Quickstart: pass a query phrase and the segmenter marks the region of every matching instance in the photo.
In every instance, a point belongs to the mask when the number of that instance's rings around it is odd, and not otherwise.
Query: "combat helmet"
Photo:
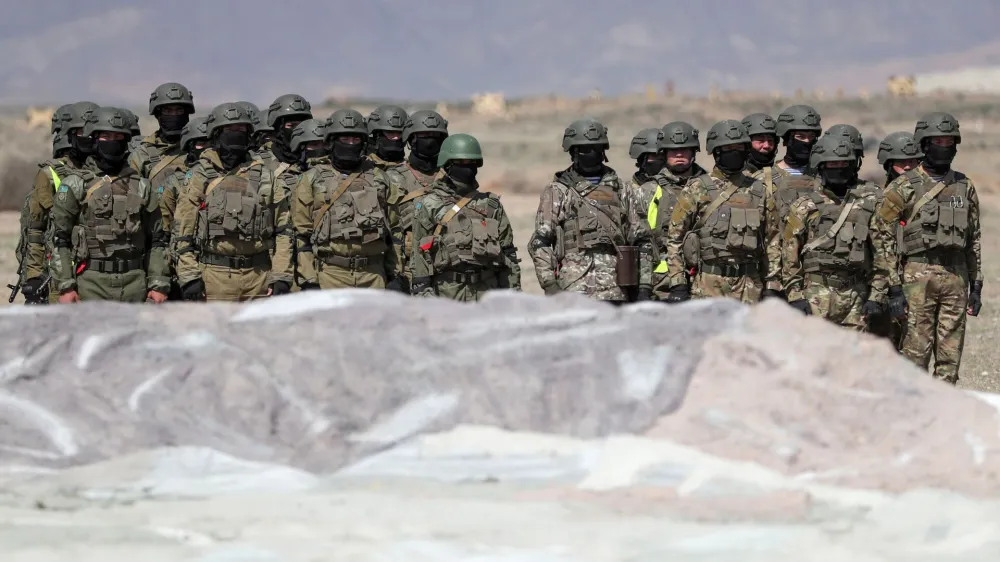
[[[259,107],[251,102],[247,101],[236,101],[236,105],[247,111],[252,117],[257,115],[260,111]]]
[[[267,119],[268,126],[274,128],[278,119],[290,117],[299,117],[301,120],[312,119],[311,105],[306,99],[299,95],[295,94],[287,94],[277,97],[268,108]]]
[[[917,143],[922,146],[924,139],[937,136],[947,136],[954,137],[956,145],[961,143],[961,135],[958,121],[953,115],[943,112],[935,112],[924,116],[917,121],[914,133],[914,138]]]
[[[706,137],[706,150],[710,153],[714,153],[715,149],[724,146],[732,144],[747,144],[751,142],[750,136],[742,122],[732,119],[726,119],[718,122],[711,127]]]
[[[367,119],[367,127],[369,134],[373,134],[377,131],[395,131],[402,132],[408,120],[408,115],[401,107],[394,105],[381,105],[370,113]]]
[[[818,134],[822,133],[821,122],[821,116],[815,109],[807,105],[794,105],[787,108],[779,114],[777,121],[776,132],[779,138],[786,139],[788,134],[792,131],[813,131]]]
[[[562,143],[562,147],[565,152],[569,152],[572,147],[581,146],[592,146],[596,145],[608,149],[610,146],[607,127],[595,119],[585,118],[572,122],[564,131]]]
[[[630,144],[629,153],[630,158],[638,160],[643,154],[658,153],[663,149],[664,135],[662,129],[652,128],[648,128],[640,131],[633,137]]]
[[[753,113],[743,118],[742,123],[747,130],[749,135],[752,137],[756,135],[770,135],[779,136],[777,130],[777,122],[773,117],[768,114],[762,113]]]
[[[327,137],[343,134],[352,134],[359,135],[363,137],[367,137],[367,129],[364,117],[361,113],[353,109],[341,109],[334,112],[326,121],[326,129],[325,133]]]
[[[408,142],[409,138],[415,133],[430,132],[439,133],[444,136],[448,136],[448,122],[445,118],[435,111],[431,110],[418,110],[408,117],[405,122],[403,129],[402,137],[404,142]]]
[[[196,140],[207,140],[209,136],[205,117],[201,118],[195,118],[189,121],[182,129],[180,145],[182,149],[189,151],[188,144]]]
[[[302,145],[312,142],[318,141],[323,142],[326,138],[326,122],[315,119],[308,119],[298,124],[294,129],[291,135],[290,147],[293,152],[298,152]]]
[[[73,149],[72,143],[67,131],[58,131],[53,138],[52,151],[52,158],[60,158],[62,151]]]
[[[131,134],[133,137],[141,135],[138,116],[133,112],[126,108],[121,108],[121,110],[125,115],[129,122]]]
[[[63,113],[63,119],[62,130],[67,132],[71,130],[84,127],[90,114],[101,106],[89,101],[82,101],[72,104],[69,108],[69,110]]]
[[[253,133],[255,136],[259,133],[273,132],[274,128],[267,124],[266,114],[262,115],[260,111],[252,115]]]
[[[664,140],[662,146],[667,149],[673,149],[692,148],[696,152],[700,152],[700,147],[699,130],[689,123],[682,121],[676,121],[666,124],[662,129],[664,136]]]
[[[51,134],[57,134],[62,128],[63,120],[63,116],[70,111],[72,104],[65,104],[56,109],[53,113],[51,119]]]
[[[483,156],[481,146],[478,140],[473,136],[463,133],[452,135],[445,139],[441,146],[437,161],[437,166],[442,169],[449,161],[456,160],[472,160],[476,161],[479,168],[483,165]]]
[[[913,134],[905,131],[897,131],[889,134],[880,142],[877,157],[879,164],[884,167],[888,165],[891,160],[923,159],[924,155],[919,145],[916,141]]]
[[[217,131],[221,131],[223,126],[243,124],[253,127],[253,123],[251,118],[247,112],[232,101],[215,106],[205,119],[206,131],[209,138],[214,138]]]
[[[838,161],[844,161],[856,165],[857,161],[854,146],[850,139],[842,136],[832,135],[823,135],[813,146],[810,153],[809,166],[815,170],[819,169],[820,164]]]
[[[83,128],[82,134],[89,137],[99,132],[118,132],[127,135],[131,135],[131,124],[126,115],[120,108],[110,107],[102,107],[95,110],[88,115],[87,121]]]
[[[858,156],[863,155],[864,149],[864,143],[863,138],[859,130],[851,124],[836,124],[827,129],[823,136],[835,136],[847,139],[850,143]]]
[[[151,94],[149,100],[149,115],[156,115],[156,110],[161,107],[167,105],[181,105],[185,107],[188,114],[194,113],[195,109],[192,92],[186,87],[181,84],[172,82],[168,82],[160,85]]]

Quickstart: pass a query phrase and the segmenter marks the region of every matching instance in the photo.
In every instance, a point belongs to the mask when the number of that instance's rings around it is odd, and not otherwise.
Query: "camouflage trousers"
[[[861,331],[868,327],[862,314],[862,308],[867,295],[867,284],[853,280],[839,278],[835,276],[812,273],[806,275],[804,291],[813,315],[823,318],[838,325],[855,330]]]
[[[745,276],[729,277],[720,275],[698,272],[692,283],[692,298],[699,298],[723,297],[737,299],[744,303],[751,304],[759,302],[763,290],[764,282],[757,276]]]
[[[935,360],[933,376],[953,384],[958,381],[960,363],[964,342],[969,284],[968,272],[963,268],[910,262],[905,264],[903,272],[903,287],[909,309],[906,328],[901,345],[901,353],[924,370],[928,369],[932,352]]]
[[[266,297],[270,266],[256,266],[244,268],[230,268],[226,266],[207,264],[203,264],[202,277],[205,287],[206,301],[226,301],[239,302]]]

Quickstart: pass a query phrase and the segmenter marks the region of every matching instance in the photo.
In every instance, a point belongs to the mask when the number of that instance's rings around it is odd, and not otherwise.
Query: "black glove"
[[[896,319],[902,319],[906,317],[908,310],[908,304],[901,286],[889,287],[888,296],[889,294],[889,301],[888,308],[891,316]]]
[[[799,300],[790,301],[788,304],[792,307],[801,312],[807,316],[811,316],[812,314],[811,306],[808,300],[804,299],[797,299]]]
[[[869,300],[863,304],[861,311],[865,318],[870,318],[874,316],[879,316],[885,312],[883,305],[880,303]]]
[[[403,277],[397,277],[387,282],[386,286],[386,290],[398,292],[403,293],[408,293],[405,286]]]
[[[20,290],[24,296],[26,304],[40,304],[46,302],[48,298],[49,290],[48,286],[42,277],[34,277],[24,281]]]
[[[669,303],[679,303],[690,299],[691,297],[690,287],[687,285],[681,284],[683,285],[678,285],[671,288],[668,295],[665,300]]]
[[[783,301],[787,301],[787,298],[783,291],[772,290],[770,289],[765,289],[761,295],[761,301],[768,298],[777,298]]]
[[[983,285],[983,281],[973,281],[970,291],[968,302],[968,314],[972,316],[978,316],[982,307],[982,301],[981,294]]]
[[[205,282],[200,279],[196,279],[193,281],[188,281],[181,289],[181,296],[187,301],[201,301],[205,300]]]
[[[284,281],[276,281],[270,285],[271,291],[272,289],[271,295],[274,296],[290,293],[291,289],[290,284]]]
[[[301,291],[316,290],[320,290],[320,284],[308,282],[304,282],[299,285]]]
[[[637,292],[636,298],[636,302],[647,301],[652,300],[652,289],[648,287],[640,287]]]

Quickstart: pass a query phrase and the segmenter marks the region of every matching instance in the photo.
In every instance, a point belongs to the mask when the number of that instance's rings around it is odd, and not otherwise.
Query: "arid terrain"
[[[629,139],[640,129],[680,119],[690,121],[704,133],[718,119],[740,117],[761,110],[775,115],[792,103],[809,103],[822,114],[824,128],[837,123],[852,123],[862,131],[868,146],[863,174],[878,182],[882,176],[876,160],[877,141],[892,131],[910,130],[920,114],[941,109],[954,113],[962,124],[963,138],[956,166],[970,175],[979,189],[983,207],[985,286],[985,304],[981,317],[970,319],[960,385],[973,389],[1000,392],[1000,351],[994,342],[1000,323],[1000,247],[1000,156],[1000,99],[985,96],[851,99],[836,100],[759,98],[714,100],[678,97],[651,103],[638,97],[597,100],[538,100],[510,101],[506,115],[493,118],[478,117],[462,107],[448,108],[449,130],[470,133],[481,139],[487,159],[481,177],[485,189],[500,193],[514,224],[516,240],[521,251],[525,291],[540,293],[525,247],[530,234],[539,191],[554,171],[565,167],[568,161],[560,146],[562,127],[583,114],[601,119],[609,126],[612,145],[611,164],[623,176],[630,176],[635,167],[626,155]],[[48,127],[29,129],[23,125],[25,108],[0,109],[0,171],[3,175],[0,187],[0,226],[0,276],[5,284],[14,282],[16,265],[13,252],[18,230],[16,209],[30,185],[38,161],[47,153]],[[144,132],[153,130],[155,123],[147,116],[142,123]],[[352,105],[366,114],[373,106],[367,102]],[[318,118],[328,115],[335,108],[327,106],[316,111]],[[711,158],[703,153],[698,156],[703,166],[711,167]],[[427,106],[402,104],[408,111]]]

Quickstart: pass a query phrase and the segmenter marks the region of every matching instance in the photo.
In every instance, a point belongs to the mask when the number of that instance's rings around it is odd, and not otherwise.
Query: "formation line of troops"
[[[242,301],[303,290],[361,287],[474,302],[491,289],[521,290],[521,269],[510,222],[498,195],[478,190],[477,174],[485,161],[479,141],[468,134],[449,134],[447,120],[432,110],[408,113],[394,104],[381,106],[366,117],[352,109],[339,109],[325,120],[314,119],[310,102],[295,94],[280,95],[265,111],[246,101],[220,104],[198,119],[190,89],[168,82],[151,93],[148,112],[158,120],[158,130],[142,137],[134,113],[83,101],[58,108],[52,119],[53,157],[41,164],[22,211],[18,286],[28,304],[102,300],[161,303],[170,300]],[[577,119],[563,131],[562,147],[571,162],[543,188],[528,251],[545,295],[574,291],[613,304],[641,301],[676,303],[692,298],[727,297],[750,303],[779,298],[803,313],[889,338],[906,357],[927,370],[933,353],[935,377],[957,382],[967,316],[981,312],[982,273],[978,198],[971,179],[951,167],[962,138],[956,118],[943,112],[919,118],[913,133],[896,131],[881,141],[877,157],[887,176],[882,187],[858,178],[865,148],[859,130],[842,123],[823,130],[815,108],[794,104],[776,117],[760,113],[715,123],[705,137],[704,148],[715,160],[710,172],[695,161],[702,147],[698,129],[681,120],[638,132],[628,148],[637,170],[627,179],[608,166],[608,128],[594,119]]]

